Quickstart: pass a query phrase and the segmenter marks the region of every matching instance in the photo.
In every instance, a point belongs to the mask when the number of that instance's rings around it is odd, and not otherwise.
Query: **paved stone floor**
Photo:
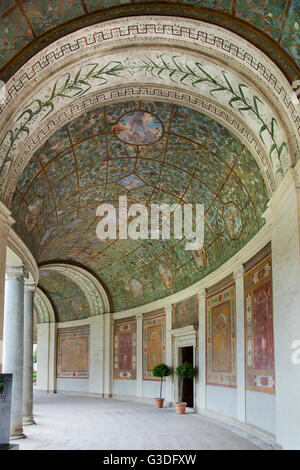
[[[238,435],[229,428],[193,414],[177,415],[175,409],[171,408],[157,409],[150,404],[98,398],[59,394],[49,394],[35,393],[34,415],[37,425],[23,427],[28,438],[17,442],[22,450],[116,450],[120,449],[171,450],[238,449],[253,450],[261,448],[266,449],[273,448],[252,435]]]

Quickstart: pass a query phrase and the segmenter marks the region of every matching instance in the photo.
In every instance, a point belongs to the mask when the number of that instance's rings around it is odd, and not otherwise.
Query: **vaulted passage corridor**
[[[228,426],[216,424],[212,420],[200,417],[194,414],[177,415],[174,408],[155,409],[151,404],[124,401],[113,399],[107,399],[59,394],[49,395],[42,393],[38,393],[35,402],[35,419],[39,426],[31,426],[26,428],[27,439],[19,441],[21,450],[98,450],[141,449],[150,450],[154,449],[163,450],[220,450],[224,449],[237,450],[247,450],[272,449],[272,446],[267,444],[255,436],[245,432],[235,433]]]

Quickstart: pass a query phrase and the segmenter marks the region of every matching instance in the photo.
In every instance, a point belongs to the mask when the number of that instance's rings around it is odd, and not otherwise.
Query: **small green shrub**
[[[179,380],[179,402],[182,402],[183,388],[183,379],[187,378],[191,379],[195,376],[196,370],[190,363],[186,362],[182,363],[184,364],[179,364],[177,368],[175,370],[175,374],[178,376]]]
[[[195,376],[196,370],[190,363],[186,362],[182,363],[184,364],[179,364],[177,368],[175,369],[175,373],[178,377],[185,378],[192,378]]]
[[[152,371],[152,375],[155,377],[160,377],[160,397],[161,399],[162,391],[162,384],[163,378],[168,376],[171,375],[172,371],[170,367],[163,363],[162,363],[155,366]]]

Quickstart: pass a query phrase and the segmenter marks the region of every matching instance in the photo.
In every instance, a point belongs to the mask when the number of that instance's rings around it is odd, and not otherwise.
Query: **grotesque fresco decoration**
[[[207,334],[206,338],[207,344],[207,377],[206,384],[230,387],[236,387],[236,325],[235,302],[235,285],[233,284],[212,294],[207,297]]]
[[[245,311],[245,325],[246,389],[269,393],[275,393],[274,343],[273,326],[272,278],[272,267],[271,256],[269,256],[260,263],[244,275]]]
[[[166,325],[165,314],[160,313],[149,317],[145,317],[143,321],[143,380],[156,380],[152,375],[152,370],[155,365],[165,362],[165,351]]]
[[[168,267],[164,265],[160,264],[159,267],[159,273],[163,283],[166,289],[167,289],[170,291],[172,291],[173,283],[173,277],[172,273]]]
[[[183,106],[157,102],[128,101],[90,111],[74,120],[51,136],[36,152],[19,179],[11,206],[12,216],[16,221],[15,230],[32,252],[39,263],[57,260],[81,263],[97,275],[111,292],[114,312],[144,304],[182,290],[212,272],[244,246],[263,225],[262,215],[268,200],[267,191],[257,164],[243,144],[224,127],[205,115]],[[186,251],[185,240],[120,239],[114,240],[99,240],[96,235],[97,218],[96,209],[101,204],[107,202],[117,207],[119,196],[127,195],[128,206],[134,203],[144,204],[150,214],[150,204],[157,204],[204,204],[205,214],[204,247],[194,251]],[[63,318],[71,320],[73,304]],[[121,124],[126,131],[121,140]],[[75,306],[77,318],[83,317]]]
[[[114,379],[136,379],[136,318],[130,318],[114,322]]]
[[[80,287],[65,276],[59,273],[41,271],[40,274],[39,286],[46,292],[55,307],[56,320],[60,322],[82,319],[89,317],[91,313],[87,300]]]
[[[27,207],[27,210],[25,216],[25,220],[24,222],[28,231],[31,232],[35,227],[38,221],[39,216],[42,210],[43,204],[43,198],[39,197],[35,197]]]
[[[128,289],[136,299],[140,299],[143,298],[143,286],[138,280],[134,279],[133,279],[129,282]]]
[[[83,327],[58,329],[57,364],[57,378],[89,378],[89,338],[90,330],[88,325]]]
[[[172,328],[174,329],[183,327],[191,325],[197,325],[199,321],[198,318],[198,296],[194,296],[190,298],[177,303],[172,305]]]
[[[223,208],[223,212],[222,216],[225,223],[226,230],[228,231],[231,239],[239,239],[242,229],[242,219],[238,209],[234,204],[230,203],[226,204],[225,204]]]

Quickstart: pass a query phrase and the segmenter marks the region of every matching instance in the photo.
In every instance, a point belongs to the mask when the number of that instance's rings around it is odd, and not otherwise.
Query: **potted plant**
[[[186,409],[187,404],[186,402],[182,402],[183,382],[184,378],[187,378],[192,379],[194,376],[196,371],[194,367],[189,363],[187,362],[182,363],[184,364],[179,364],[177,368],[175,369],[175,373],[178,377],[179,381],[179,402],[175,403],[176,409],[178,414],[184,414]]]
[[[171,368],[166,365],[167,364],[162,363],[157,365],[153,368],[152,373],[154,377],[158,377],[161,379],[160,382],[160,398],[155,398],[155,403],[157,408],[162,408],[163,406],[164,398],[161,397],[162,393],[162,384],[163,378],[168,376],[171,375]]]

